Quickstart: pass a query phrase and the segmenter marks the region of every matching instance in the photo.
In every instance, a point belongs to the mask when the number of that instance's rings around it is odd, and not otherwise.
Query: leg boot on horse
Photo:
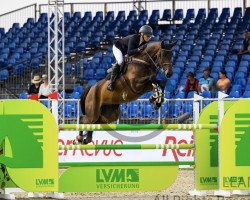
[[[78,136],[77,136],[76,140],[73,141],[73,144],[87,144],[92,142],[93,131],[87,131],[87,133],[85,134],[83,134],[83,131],[80,131]]]
[[[119,74],[120,68],[120,66],[117,62],[113,67],[111,75],[111,78],[109,83],[107,87],[107,88],[109,91],[113,91],[114,89],[114,85],[115,81],[117,78]]]

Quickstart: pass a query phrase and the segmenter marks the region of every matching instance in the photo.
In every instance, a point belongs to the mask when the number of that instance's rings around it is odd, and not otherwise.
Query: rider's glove
[[[146,50],[147,44],[145,44],[141,46],[137,49],[140,51],[143,51],[145,48]]]

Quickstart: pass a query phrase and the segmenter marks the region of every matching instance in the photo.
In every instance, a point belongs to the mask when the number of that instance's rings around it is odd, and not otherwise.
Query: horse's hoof
[[[84,140],[82,136],[77,136],[75,140],[73,140],[72,144],[73,142],[73,146],[74,145],[84,144]]]
[[[89,138],[88,136],[87,138],[83,140],[83,144],[88,144],[92,142],[92,137]]]

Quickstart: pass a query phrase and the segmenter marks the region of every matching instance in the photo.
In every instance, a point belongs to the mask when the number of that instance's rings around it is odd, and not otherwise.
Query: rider
[[[114,89],[114,83],[120,71],[120,67],[122,64],[124,59],[124,55],[128,54],[128,56],[131,56],[135,54],[144,50],[147,46],[147,44],[152,36],[153,36],[153,30],[149,25],[145,25],[140,28],[139,33],[140,34],[136,34],[130,35],[116,41],[113,46],[113,53],[115,57],[117,62],[113,67],[110,81],[108,85],[107,89],[111,91]]]

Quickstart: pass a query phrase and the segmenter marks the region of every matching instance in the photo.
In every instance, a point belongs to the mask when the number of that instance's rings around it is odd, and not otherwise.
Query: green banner
[[[226,114],[224,118],[221,126],[220,141],[220,188],[227,190],[249,190],[250,188],[250,100],[239,100],[234,104]]]
[[[89,167],[73,167],[69,168],[60,176],[59,185],[59,191],[62,192],[117,192],[140,191],[161,191],[172,185],[176,179],[178,174],[178,166],[112,166],[102,166],[104,167],[96,166]]]
[[[195,135],[196,149],[195,153],[196,155],[195,160],[196,168],[196,190],[211,190],[218,189],[219,185],[218,172],[219,168],[218,167],[218,132],[212,129],[205,129],[201,130],[195,130],[196,137]],[[209,124],[218,124],[218,102],[211,103],[203,109],[200,115],[198,122],[200,124],[204,123]],[[234,102],[225,102],[224,112],[226,112]]]
[[[2,149],[2,153],[0,153],[0,164],[5,170],[4,176],[10,178],[19,187],[24,190],[32,192],[47,191],[58,191],[58,154],[56,146],[57,146],[58,129],[53,116],[52,115],[49,110],[40,103],[36,101],[26,100],[6,100],[1,102],[0,113],[0,144],[4,144]],[[9,185],[5,185],[3,188],[9,187]]]

